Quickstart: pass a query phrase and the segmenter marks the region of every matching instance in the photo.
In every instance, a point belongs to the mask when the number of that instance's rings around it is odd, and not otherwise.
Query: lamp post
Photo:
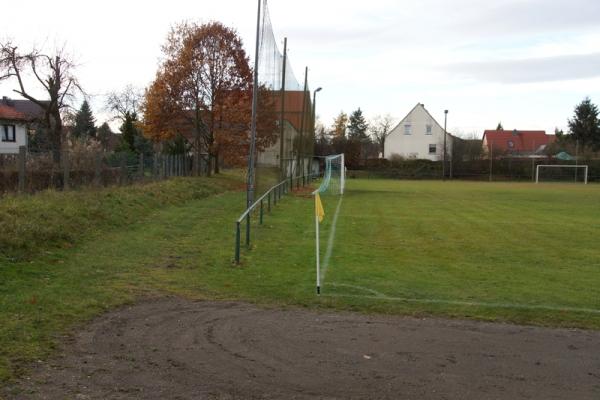
[[[316,94],[322,90],[322,87],[319,87],[313,91],[313,102],[312,107],[313,105],[312,116],[312,125],[313,139],[312,154],[314,157],[314,147],[316,139],[316,126],[315,128],[316,122]],[[312,161],[311,159],[310,171],[311,169],[311,175],[312,173]]]
[[[313,127],[312,132],[313,130],[313,136],[317,137],[317,132],[315,132],[315,125],[317,118],[316,109],[317,111],[317,93],[324,89],[321,87],[317,87],[313,93],[313,117],[312,124],[313,122]]]
[[[443,178],[444,182],[446,179],[446,174],[445,170],[446,168],[447,142],[447,120],[448,110],[444,110],[445,117],[444,122],[444,134],[443,155],[443,164],[442,168]]]

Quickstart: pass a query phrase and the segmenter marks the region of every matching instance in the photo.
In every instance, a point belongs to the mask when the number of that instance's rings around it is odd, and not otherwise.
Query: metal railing
[[[269,214],[272,208],[281,200],[282,196],[292,190],[295,184],[297,188],[306,186],[313,179],[313,174],[308,175],[287,178],[271,188],[260,197],[249,207],[243,212],[236,222],[235,251],[235,261],[238,265],[240,261],[241,241],[241,225],[245,220],[245,237],[246,247],[249,248],[251,241],[251,215],[254,210],[259,209],[259,225],[263,224],[266,202],[266,210]]]

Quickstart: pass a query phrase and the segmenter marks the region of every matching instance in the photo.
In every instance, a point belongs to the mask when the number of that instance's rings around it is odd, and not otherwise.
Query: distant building
[[[283,154],[284,164],[285,168],[294,168],[290,165],[294,164],[297,154],[299,137],[302,126],[302,106],[304,99],[306,102],[304,108],[305,113],[304,128],[304,137],[305,143],[312,143],[313,139],[312,122],[312,102],[308,93],[305,95],[303,91],[285,91],[284,114],[284,139]],[[280,130],[278,129],[276,142],[271,146],[258,153],[257,164],[278,167],[280,162]],[[270,91],[274,101],[274,111],[280,118],[281,108],[281,98],[280,91]]]
[[[442,160],[443,156],[444,136],[444,129],[432,116],[427,110],[423,104],[418,103],[408,114],[390,133],[385,142],[384,158],[389,159],[394,155],[398,155],[405,158],[414,159],[426,159],[434,161]],[[451,134],[447,134],[446,152],[450,156],[454,138]]]
[[[0,154],[18,154],[20,146],[28,146],[30,135],[43,120],[44,114],[44,110],[37,104],[28,100],[14,100],[4,97],[0,101]]]
[[[0,105],[0,154],[18,154],[20,146],[27,146],[27,125],[28,121],[26,116],[12,107],[2,102]]]
[[[545,131],[519,130],[485,130],[482,142],[483,150],[487,157],[493,156],[494,158],[502,156],[525,157],[542,154],[545,149],[549,144],[553,143],[555,139],[555,135],[548,135]]]

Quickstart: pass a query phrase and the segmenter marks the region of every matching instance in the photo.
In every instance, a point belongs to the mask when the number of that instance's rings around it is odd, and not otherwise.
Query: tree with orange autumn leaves
[[[172,139],[178,133],[188,132],[194,152],[194,172],[198,172],[200,154],[206,152],[214,162],[214,172],[219,173],[219,159],[230,165],[244,165],[248,156],[250,137],[252,90],[252,71],[241,40],[235,31],[218,22],[213,22],[201,25],[185,22],[173,27],[163,48],[164,59],[154,81],[146,91],[144,106],[144,134],[156,142]],[[257,152],[275,143],[277,136],[276,115],[273,98],[265,88],[260,88],[257,128]]]

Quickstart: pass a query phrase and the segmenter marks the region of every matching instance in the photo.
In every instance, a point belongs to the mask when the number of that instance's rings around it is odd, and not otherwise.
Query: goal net
[[[545,182],[574,182],[587,184],[588,180],[588,165],[537,165],[536,170],[536,183]]]
[[[339,154],[325,157],[325,168],[322,182],[318,189],[313,192],[315,207],[315,229],[316,271],[316,288],[317,294],[320,294],[321,284],[320,257],[320,243],[319,224],[325,218],[325,213],[321,197],[322,194],[340,195],[344,194],[345,178],[345,173],[344,154]],[[341,201],[340,197],[333,221],[334,228],[335,222]]]
[[[338,154],[325,157],[324,162],[324,169],[323,178],[319,187],[315,192],[321,194],[331,194],[335,195],[344,193],[345,179],[344,154]]]

